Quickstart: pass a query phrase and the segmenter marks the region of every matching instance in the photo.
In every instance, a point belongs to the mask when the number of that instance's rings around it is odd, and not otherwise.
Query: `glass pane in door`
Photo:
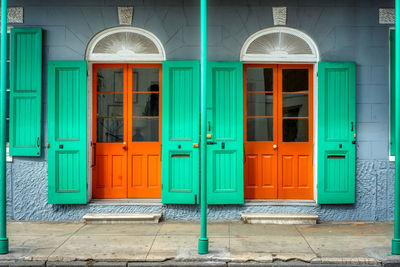
[[[159,88],[159,68],[134,68],[132,71],[132,79],[133,84],[132,93],[132,141],[137,142],[159,142],[159,99],[160,95]]]
[[[124,76],[124,70],[115,68],[102,68],[97,70],[97,99],[97,142],[102,143],[116,143],[123,142],[124,125],[123,114],[124,105],[123,102]]]

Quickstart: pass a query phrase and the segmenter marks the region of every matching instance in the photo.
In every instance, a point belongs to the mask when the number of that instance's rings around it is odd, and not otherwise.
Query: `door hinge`
[[[195,193],[194,198],[195,203],[197,206],[197,195]]]

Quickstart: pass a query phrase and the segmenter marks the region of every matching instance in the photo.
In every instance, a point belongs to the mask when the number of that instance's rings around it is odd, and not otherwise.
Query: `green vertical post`
[[[400,114],[400,73],[399,75],[400,67],[400,4],[400,0],[395,0],[395,16],[396,20],[395,31],[395,141],[396,139],[395,148],[395,200],[394,223],[394,237],[392,240],[392,254],[396,255],[400,255],[400,120],[399,122]]]
[[[200,190],[201,194],[200,198],[201,210],[201,235],[199,239],[198,250],[198,254],[207,254],[209,245],[207,235],[207,189],[206,162],[207,164],[206,155],[206,137],[207,131],[206,126],[207,122],[206,113],[206,88],[207,82],[206,78],[207,68],[207,0],[200,0],[201,24],[201,87],[200,91],[201,97],[201,109],[200,113],[201,119],[200,161],[200,171],[201,185]]]
[[[7,76],[7,0],[1,0],[1,68],[1,77],[0,100],[0,169],[0,254],[8,254],[8,240],[6,230],[6,98]]]

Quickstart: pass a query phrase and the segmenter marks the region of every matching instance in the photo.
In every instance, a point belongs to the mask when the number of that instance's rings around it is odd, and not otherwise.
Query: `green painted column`
[[[200,195],[201,215],[201,235],[199,239],[198,250],[198,254],[207,254],[208,250],[209,244],[207,236],[207,194],[206,157],[207,142],[206,137],[207,131],[206,126],[207,122],[206,113],[206,88],[207,82],[206,78],[207,68],[207,0],[200,0],[201,24],[201,87],[200,91],[201,97],[201,109],[200,113],[201,119],[201,136],[200,145],[201,143],[200,152],[200,171],[201,185],[200,189],[201,197]]]
[[[400,14],[400,0],[396,0],[395,3],[396,30],[395,31],[395,141],[396,139],[395,148],[395,200],[394,223],[394,237],[392,240],[392,254],[396,255],[400,255],[400,120],[400,73],[399,75],[400,67]]]
[[[6,230],[6,98],[7,76],[7,0],[1,0],[1,69],[0,107],[0,173],[0,254],[8,254],[8,240]]]

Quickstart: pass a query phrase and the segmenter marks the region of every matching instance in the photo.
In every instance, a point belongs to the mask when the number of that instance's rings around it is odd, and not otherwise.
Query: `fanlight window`
[[[254,34],[247,39],[241,51],[241,60],[246,61],[275,61],[282,62],[280,61],[293,62],[317,62],[319,59],[318,51],[316,46],[312,39],[305,34],[297,30],[284,27],[277,27],[275,28],[265,29]]]
[[[165,54],[164,49],[158,38],[151,33],[142,29],[131,27],[118,27],[116,28],[108,29],[96,35],[89,44],[87,51],[87,60],[92,61],[130,61],[128,62],[137,61],[161,61],[165,60]]]

